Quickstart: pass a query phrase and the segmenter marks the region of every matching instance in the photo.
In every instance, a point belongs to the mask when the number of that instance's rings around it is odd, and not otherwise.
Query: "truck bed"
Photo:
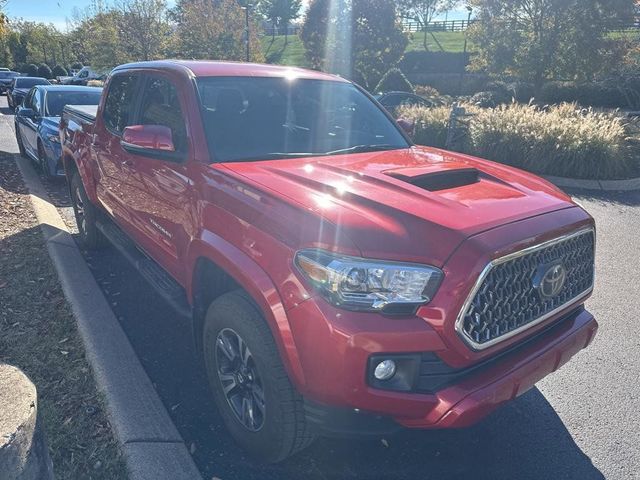
[[[63,112],[63,117],[67,122],[72,121],[80,125],[95,122],[98,106],[96,105],[65,105]]]

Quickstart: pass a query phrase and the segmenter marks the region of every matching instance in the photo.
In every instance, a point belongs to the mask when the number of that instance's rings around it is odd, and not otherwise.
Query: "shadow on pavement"
[[[204,478],[215,476],[225,479],[398,479],[528,479],[553,478],[600,479],[604,478],[575,443],[561,420],[540,392],[535,388],[472,428],[454,431],[407,431],[381,439],[320,439],[309,449],[279,465],[260,465],[252,463],[234,443],[225,430],[209,395],[204,374],[194,358],[189,330],[154,293],[134,270],[112,248],[87,255],[87,260],[174,421],[192,452]]]
[[[622,191],[618,192],[614,191],[609,192],[603,191],[575,190],[568,189],[565,191],[574,198],[578,200],[582,199],[596,202],[603,205],[610,204],[614,204],[633,207],[640,206],[640,191]]]

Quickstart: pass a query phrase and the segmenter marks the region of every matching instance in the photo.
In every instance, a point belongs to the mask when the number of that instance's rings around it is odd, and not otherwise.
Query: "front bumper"
[[[362,350],[376,350],[377,337],[371,331],[364,336],[357,334],[348,338],[336,331],[344,340],[339,347],[342,356],[329,352],[315,359],[314,364],[320,364],[318,371],[309,370],[304,353],[302,359],[308,381],[302,392],[310,405],[307,416],[320,433],[344,435],[392,432],[395,426],[430,429],[467,427],[479,421],[498,407],[532,388],[538,381],[559,368],[578,352],[589,345],[595,336],[598,326],[593,316],[581,305],[529,339],[486,361],[477,368],[469,368],[453,383],[431,394],[389,391],[370,387],[363,378],[369,353],[362,354]],[[314,301],[298,306],[312,308]],[[424,341],[425,337],[417,332],[417,337]]]

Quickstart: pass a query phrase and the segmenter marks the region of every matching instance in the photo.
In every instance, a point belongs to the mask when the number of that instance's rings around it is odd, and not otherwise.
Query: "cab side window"
[[[23,102],[24,107],[33,109],[33,103],[34,89],[27,94],[27,95],[24,100],[24,104]]]
[[[106,126],[111,132],[117,135],[121,134],[125,127],[131,125],[132,123],[135,106],[135,96],[138,79],[137,75],[118,75],[111,80],[105,103],[103,118]]]
[[[162,125],[171,129],[174,145],[177,152],[185,152],[187,148],[187,140],[185,123],[178,96],[176,87],[165,79],[152,77],[147,82],[143,93],[139,119],[139,123],[145,125]]]

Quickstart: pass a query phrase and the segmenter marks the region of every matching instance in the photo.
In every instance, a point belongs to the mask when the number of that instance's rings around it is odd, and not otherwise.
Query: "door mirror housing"
[[[32,119],[36,117],[36,113],[33,109],[25,107],[19,107],[16,113],[17,116],[26,118],[30,118]]]
[[[142,153],[145,151],[171,153],[175,153],[175,147],[173,141],[171,129],[162,125],[137,125],[133,126],[129,126],[124,129],[121,144],[127,151],[136,150],[136,153]]]

